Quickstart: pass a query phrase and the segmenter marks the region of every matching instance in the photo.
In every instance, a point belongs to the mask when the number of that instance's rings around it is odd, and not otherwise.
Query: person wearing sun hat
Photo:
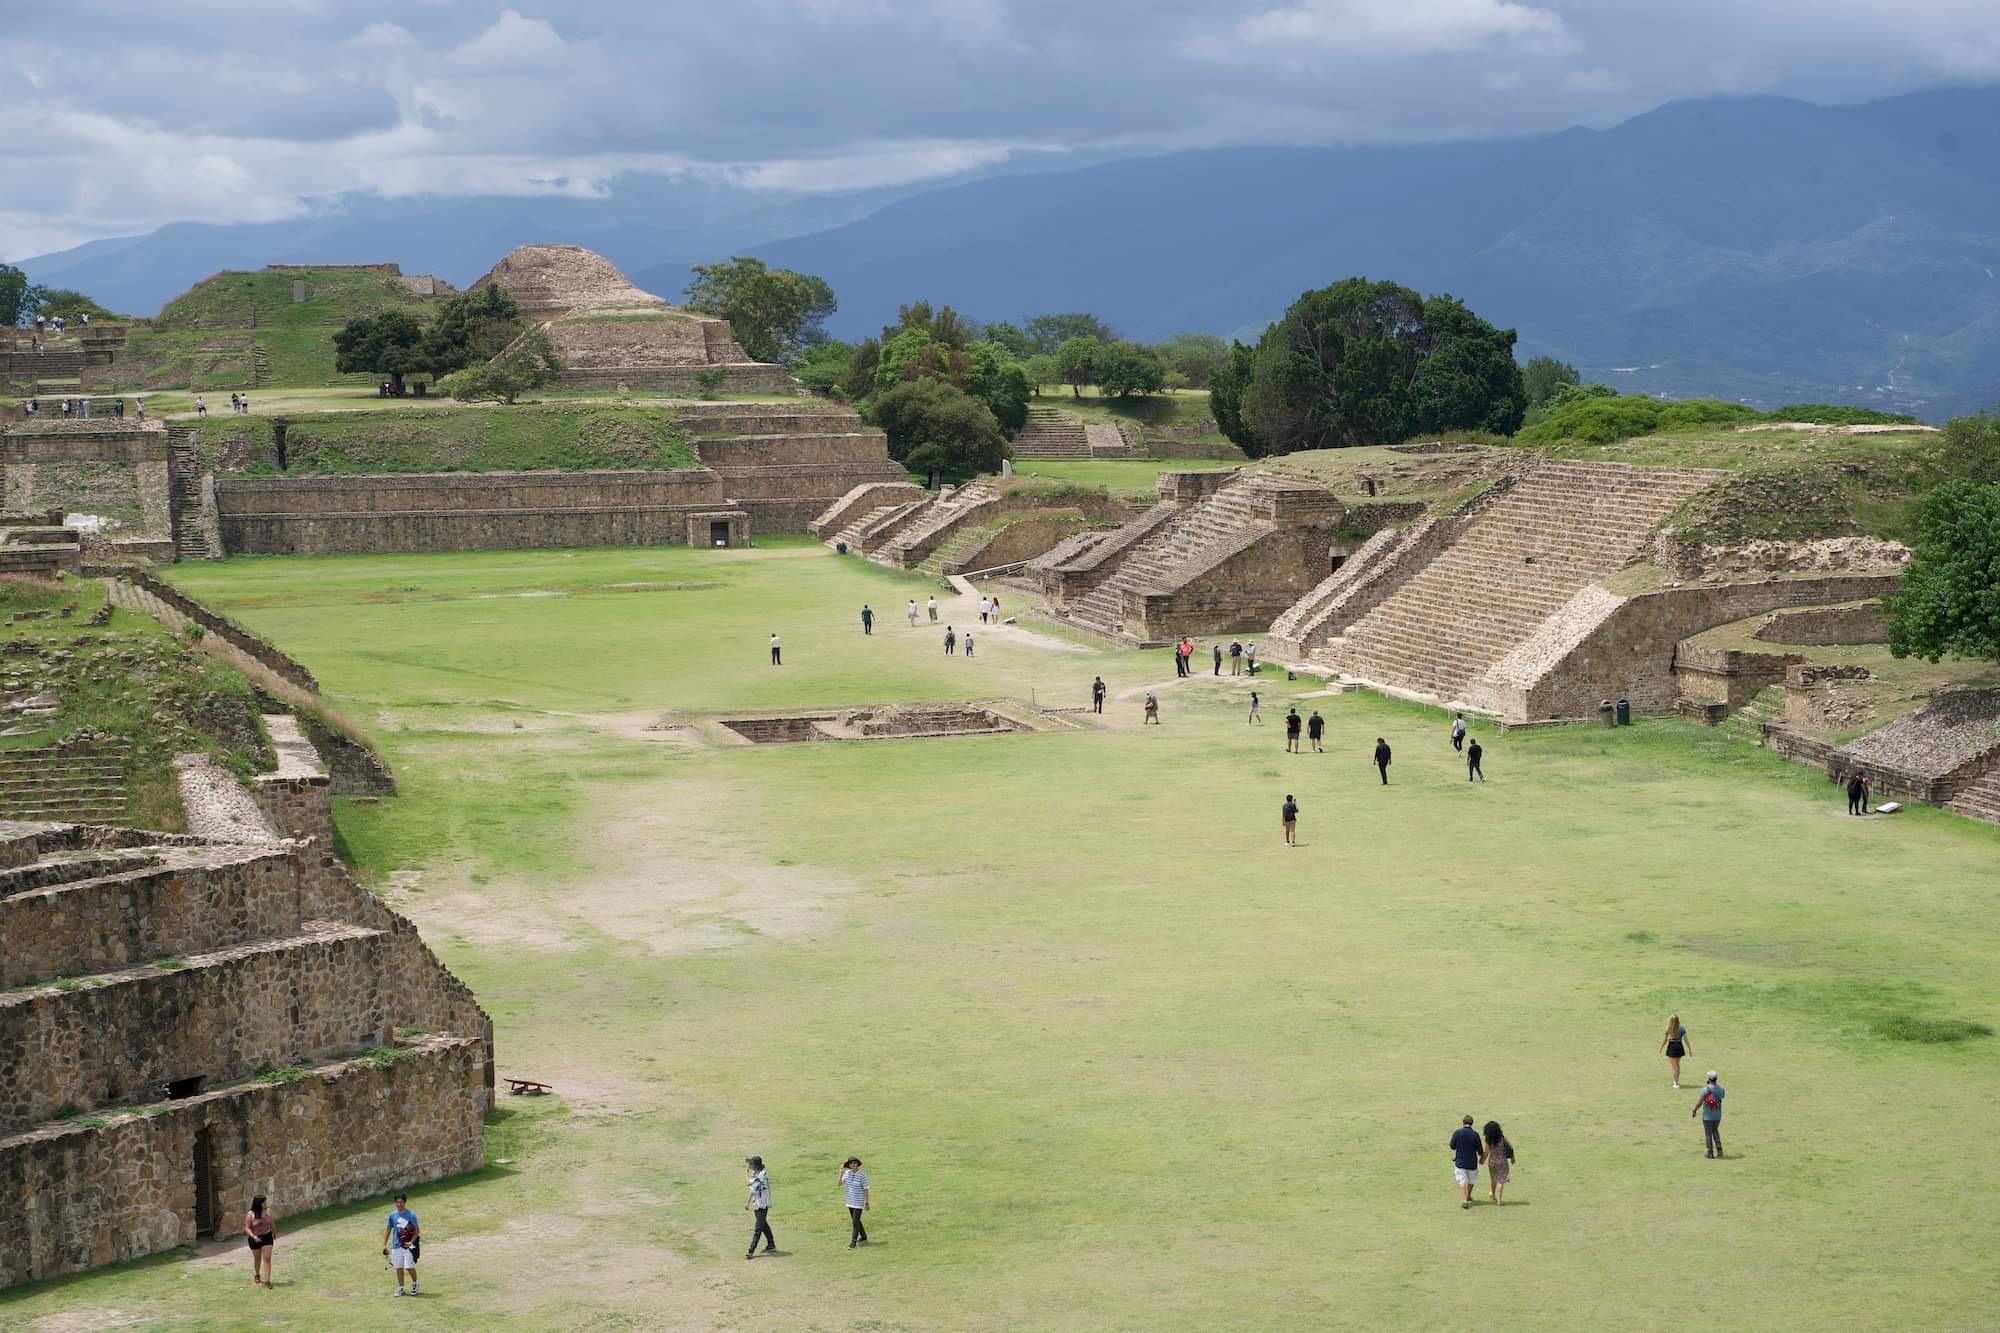
[[[1690,1115],[1701,1118],[1704,1133],[1706,1154],[1710,1159],[1723,1157],[1719,1131],[1723,1100],[1726,1095],[1724,1088],[1719,1084],[1717,1071],[1711,1070],[1707,1072],[1704,1086]]]

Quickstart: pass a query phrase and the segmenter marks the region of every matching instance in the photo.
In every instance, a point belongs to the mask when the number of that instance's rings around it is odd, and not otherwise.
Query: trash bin
[[[1631,711],[1629,700],[1625,698],[1619,698],[1616,704],[1616,725],[1621,726],[1629,726],[1631,722]]]
[[[1601,724],[1607,727],[1616,726],[1616,711],[1613,701],[1606,699],[1600,705],[1598,711],[1598,719]]]

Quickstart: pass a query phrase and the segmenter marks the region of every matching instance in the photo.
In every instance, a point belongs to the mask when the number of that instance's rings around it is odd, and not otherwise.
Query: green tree
[[[985,403],[1008,438],[1013,438],[1026,423],[1031,389],[1025,369],[1006,355],[1001,346],[989,341],[982,341],[971,344],[966,353],[966,370],[963,387],[969,395]]]
[[[1514,331],[1496,329],[1449,295],[1425,299],[1398,284],[1356,278],[1303,294],[1259,340],[1250,381],[1239,405],[1243,424],[1268,453],[1400,441],[1418,433],[1470,430],[1510,433],[1519,428],[1527,404],[1519,366],[1513,359]]]
[[[363,373],[388,376],[395,391],[402,392],[404,375],[426,372],[430,364],[425,351],[425,329],[408,310],[391,309],[352,319],[333,336],[338,373]]]
[[[52,319],[59,316],[68,324],[77,322],[86,314],[94,320],[116,317],[115,313],[81,292],[77,290],[34,286],[28,294],[33,300],[31,315],[39,315]]]
[[[1580,374],[1574,366],[1553,357],[1539,356],[1529,359],[1522,370],[1523,385],[1530,408],[1545,405],[1560,386],[1567,385],[1581,384]]]
[[[1960,480],[1983,484],[2000,483],[2000,410],[1949,419],[1926,452],[1927,469],[1935,481]]]
[[[1254,371],[1256,350],[1239,342],[1232,342],[1227,360],[1213,372],[1210,387],[1211,412],[1220,430],[1251,457],[1262,456],[1266,451],[1244,418],[1242,404]]]
[[[1951,481],[1933,490],[1919,504],[1917,518],[1918,537],[1899,592],[1884,600],[1889,614],[1889,644],[1893,657],[1915,656],[1934,663],[1946,655],[2000,661],[2000,484]]]
[[[849,374],[857,349],[855,345],[829,339],[807,349],[792,368],[794,376],[809,390],[819,396],[839,400],[848,397]]]
[[[832,288],[821,278],[782,269],[771,269],[760,260],[740,256],[724,262],[693,266],[694,279],[685,288],[688,309],[729,320],[738,343],[757,361],[790,365],[809,347],[825,338],[823,323],[838,307]]]
[[[1073,397],[1080,399],[1080,387],[1095,382],[1095,362],[1103,347],[1098,338],[1086,335],[1076,335],[1065,340],[1055,352],[1059,375],[1072,387]]]
[[[1040,315],[1027,319],[1023,330],[1033,352],[1044,354],[1057,354],[1064,343],[1079,337],[1091,339],[1101,343],[1113,340],[1116,336],[1111,328],[1095,316],[1086,312],[1071,312]]]
[[[960,480],[997,470],[1008,452],[1005,438],[987,405],[937,379],[926,378],[900,382],[874,397],[869,418],[887,434],[890,456],[912,471],[935,479]]]
[[[528,330],[492,359],[466,366],[439,380],[440,389],[459,401],[497,401],[512,405],[520,395],[554,382],[564,367],[547,331],[538,327]]]
[[[1166,367],[1160,357],[1138,344],[1126,341],[1115,341],[1102,347],[1096,355],[1093,363],[1096,382],[1104,394],[1121,398],[1158,392],[1165,387]]]
[[[39,299],[39,289],[30,283],[24,271],[12,265],[0,264],[0,327],[15,327],[26,319],[32,319],[34,299]]]
[[[1173,335],[1153,348],[1168,367],[1184,376],[1188,385],[1197,388],[1208,388],[1215,373],[1229,359],[1229,343],[1212,333],[1182,332]]]
[[[878,393],[900,382],[917,378],[927,373],[934,377],[949,378],[939,371],[939,354],[942,350],[933,340],[926,325],[908,325],[891,330],[885,329],[876,365],[873,387]]]
[[[524,328],[519,308],[511,294],[495,282],[453,295],[442,302],[425,333],[423,349],[423,369],[440,376],[493,359],[517,340]]]
[[[1011,360],[1026,361],[1035,351],[1027,336],[1019,326],[1007,321],[986,324],[983,333],[983,338],[1001,348]]]
[[[1060,382],[1062,377],[1059,361],[1053,354],[1037,353],[1026,358],[1023,367],[1033,394],[1039,397],[1043,387]]]

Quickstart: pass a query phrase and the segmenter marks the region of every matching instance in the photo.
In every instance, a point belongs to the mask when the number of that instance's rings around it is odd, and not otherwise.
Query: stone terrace
[[[0,1285],[53,1276],[234,1232],[251,1194],[270,1194],[294,1213],[476,1168],[483,1162],[482,1121],[492,1097],[491,1024],[468,991],[440,965],[411,926],[351,880],[319,839],[235,845],[136,830],[13,821],[0,827],[0,1134]]]
[[[1453,540],[1403,574],[1397,586],[1314,658],[1350,678],[1445,700],[1451,700],[1588,586],[1644,556],[1653,530],[1683,499],[1717,482],[1718,474],[1704,471],[1544,462],[1488,507]]]

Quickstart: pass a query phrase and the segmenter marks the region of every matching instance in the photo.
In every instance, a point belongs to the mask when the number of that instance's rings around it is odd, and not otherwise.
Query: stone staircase
[[[197,434],[192,428],[168,427],[170,520],[177,560],[218,559],[222,553],[214,549],[202,517],[202,491]]]
[[[1643,557],[1653,529],[1684,499],[1714,484],[1720,474],[1704,471],[1553,462],[1540,464],[1382,601],[1314,655],[1312,660],[1352,678],[1451,701],[1584,589]]]
[[[993,538],[995,528],[989,523],[970,522],[959,527],[916,566],[918,571],[928,576],[942,578],[949,574],[963,572],[966,560]]]
[[[51,747],[0,752],[0,819],[103,824],[122,823],[126,816],[126,778],[130,756],[129,747],[120,746],[88,751],[68,750]]]
[[[991,486],[974,482],[931,500],[890,538],[869,550],[869,557],[879,563],[902,569],[915,569],[948,537],[980,516],[995,510],[1001,501],[1001,494]]]
[[[1113,422],[1087,423],[1085,430],[1088,455],[1094,458],[1129,457],[1137,453],[1120,424]]]
[[[1946,804],[1946,808],[1963,815],[2000,825],[2000,760],[1991,764],[1984,773],[1960,789]]]
[[[1059,410],[1045,407],[1030,407],[1026,424],[1010,445],[1015,459],[1030,458],[1089,458],[1092,452],[1084,422]]]
[[[872,554],[918,517],[932,501],[927,497],[876,507],[829,539],[834,544],[845,542],[849,550],[864,555]]]

